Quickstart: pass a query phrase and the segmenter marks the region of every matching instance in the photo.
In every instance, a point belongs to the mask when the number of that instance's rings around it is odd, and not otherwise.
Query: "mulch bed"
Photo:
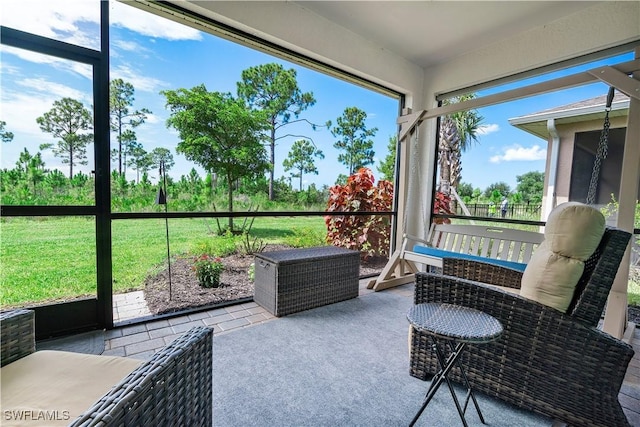
[[[149,277],[145,281],[144,296],[150,311],[154,314],[169,313],[186,309],[205,306],[220,305],[253,296],[254,292],[254,283],[249,279],[248,272],[249,267],[254,260],[254,255],[235,254],[222,259],[225,269],[221,276],[221,286],[217,288],[205,288],[199,285],[193,267],[193,257],[178,257],[171,262],[171,296],[169,290],[169,273],[167,268]],[[379,274],[387,262],[387,258],[378,258],[361,262],[360,275],[365,276]],[[268,244],[263,251],[291,249],[289,246]]]

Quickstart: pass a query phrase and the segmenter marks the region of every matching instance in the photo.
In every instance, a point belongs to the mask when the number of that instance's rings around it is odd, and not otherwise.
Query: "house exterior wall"
[[[558,160],[558,166],[555,187],[555,201],[553,206],[569,201],[570,197],[571,173],[572,173],[574,149],[574,142],[577,133],[602,130],[603,120],[599,119],[575,123],[565,124],[558,124],[556,127],[560,140]],[[626,127],[627,123],[627,116],[622,117],[615,117],[611,119],[611,129],[622,128]],[[551,140],[547,141],[547,158],[545,167],[545,171],[549,171],[550,167],[550,148]],[[549,184],[548,179],[549,173],[545,173],[545,189]],[[547,195],[545,191],[542,204],[546,206]],[[543,212],[543,216],[549,213]]]

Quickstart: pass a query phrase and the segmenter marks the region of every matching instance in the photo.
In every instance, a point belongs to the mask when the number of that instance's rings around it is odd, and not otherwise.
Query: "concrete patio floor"
[[[131,357],[141,359],[148,359],[157,351],[167,345],[182,333],[194,326],[213,327],[215,336],[269,321],[277,321],[276,317],[254,302],[242,304],[200,312],[168,319],[158,320],[116,328],[105,333],[105,349],[103,354]],[[632,344],[636,353],[629,365],[625,379],[619,395],[619,400],[631,425],[635,427],[640,427],[640,328],[636,328]],[[120,321],[150,315],[141,292],[125,296],[114,296],[114,315]],[[413,293],[413,283],[383,291],[397,293],[412,299]],[[364,297],[374,291],[366,289],[367,279],[360,282],[359,296]]]

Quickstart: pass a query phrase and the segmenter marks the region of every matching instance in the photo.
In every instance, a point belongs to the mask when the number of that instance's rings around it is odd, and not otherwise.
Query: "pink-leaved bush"
[[[360,251],[363,260],[373,256],[388,256],[390,243],[391,219],[390,215],[366,215],[362,216],[346,215],[326,216],[325,221],[327,228],[327,242],[335,246]],[[375,212],[392,210],[393,194],[393,185],[390,181],[380,180],[375,185],[375,177],[369,168],[362,168],[349,177],[345,185],[335,185],[329,189],[329,196],[326,212]]]

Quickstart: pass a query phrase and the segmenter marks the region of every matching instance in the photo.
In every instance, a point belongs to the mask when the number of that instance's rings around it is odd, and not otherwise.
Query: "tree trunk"
[[[120,121],[119,125],[118,140],[118,154],[119,170],[118,168],[119,175],[122,175],[122,139],[121,141],[122,133],[122,125]]]
[[[73,148],[71,147],[69,147],[69,156],[70,174],[69,179],[71,180],[73,177]]]
[[[440,191],[448,196],[450,193],[450,173],[449,162],[448,160],[450,155],[448,147],[439,150],[440,162]]]
[[[227,177],[228,187],[228,200],[229,212],[233,212],[233,185],[232,178],[229,174]],[[228,227],[230,232],[233,233],[233,217],[229,215],[228,222]]]
[[[271,166],[269,176],[269,200],[272,201],[274,200],[274,181],[275,159],[275,125],[276,124],[272,123],[271,130],[270,153],[270,164]]]
[[[451,176],[452,158],[456,147],[459,147],[459,135],[454,121],[448,117],[444,117],[440,125],[439,144],[439,154],[438,152],[440,168],[440,191],[447,195],[450,195]]]

